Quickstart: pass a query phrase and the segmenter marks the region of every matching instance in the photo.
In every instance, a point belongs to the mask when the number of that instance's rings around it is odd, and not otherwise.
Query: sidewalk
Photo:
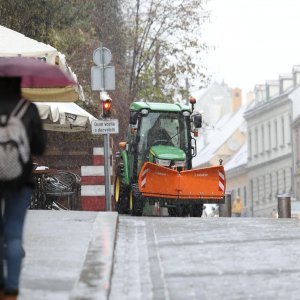
[[[27,216],[24,237],[24,246],[26,253],[23,263],[19,300],[61,300],[70,299],[74,300],[93,299],[106,299],[109,290],[113,259],[113,255],[116,233],[118,214],[114,212],[89,212],[79,211],[29,210]]]

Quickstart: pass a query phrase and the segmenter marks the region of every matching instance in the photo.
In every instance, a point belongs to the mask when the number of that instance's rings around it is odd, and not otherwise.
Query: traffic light
[[[112,103],[111,99],[105,99],[107,100],[102,100],[102,117],[105,118],[109,118],[111,115],[111,109]]]

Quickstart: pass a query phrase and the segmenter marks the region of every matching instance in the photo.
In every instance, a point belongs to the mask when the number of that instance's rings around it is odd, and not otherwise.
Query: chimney
[[[253,102],[254,96],[253,92],[251,91],[250,90],[247,94],[247,101],[246,105],[248,106],[249,104]]]
[[[296,65],[292,67],[294,68],[292,70],[293,76],[293,83],[294,87],[295,87],[300,84],[300,65]]]
[[[254,93],[254,98],[256,103],[261,102],[266,99],[266,89],[265,85],[261,84],[257,84],[256,86],[255,84]]]
[[[231,98],[232,96],[231,107],[232,111],[235,112],[241,107],[242,103],[242,93],[241,89],[237,88],[231,90]]]
[[[267,81],[266,82],[266,100],[268,100],[272,98],[277,95],[279,95],[279,81],[277,80],[269,80]]]
[[[294,83],[293,80],[293,75],[291,74],[280,74],[279,77],[280,90],[280,94],[284,93],[286,91],[291,87],[292,87]]]

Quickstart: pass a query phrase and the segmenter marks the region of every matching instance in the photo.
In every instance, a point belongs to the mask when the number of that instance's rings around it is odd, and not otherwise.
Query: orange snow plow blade
[[[225,178],[225,174],[223,166],[217,166],[205,168],[183,171],[179,172],[176,170],[171,169],[148,162],[143,165],[138,180],[140,190],[143,196],[152,197],[172,198],[181,199],[201,199],[205,200],[214,199],[222,199],[225,194],[225,186],[226,182]]]

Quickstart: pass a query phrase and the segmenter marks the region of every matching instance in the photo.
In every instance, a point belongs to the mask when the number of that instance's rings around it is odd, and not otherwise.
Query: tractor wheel
[[[174,207],[170,207],[169,206],[168,211],[169,216],[174,217],[176,216],[176,208]]]
[[[142,216],[143,210],[143,202],[142,195],[139,190],[138,185],[139,184],[132,184],[131,187],[129,199],[129,205],[132,217],[133,216]]]
[[[193,203],[190,208],[190,216],[193,217],[201,217],[203,212],[203,204],[201,203]]]
[[[117,174],[115,181],[114,188],[114,192],[116,204],[116,210],[117,210],[119,214],[124,214],[128,213],[129,209],[128,200],[128,194],[127,189],[124,183],[122,183],[122,180],[120,176],[118,175]]]
[[[184,217],[188,216],[189,212],[189,208],[188,205],[182,204],[177,204],[176,207],[176,216],[180,217]]]

